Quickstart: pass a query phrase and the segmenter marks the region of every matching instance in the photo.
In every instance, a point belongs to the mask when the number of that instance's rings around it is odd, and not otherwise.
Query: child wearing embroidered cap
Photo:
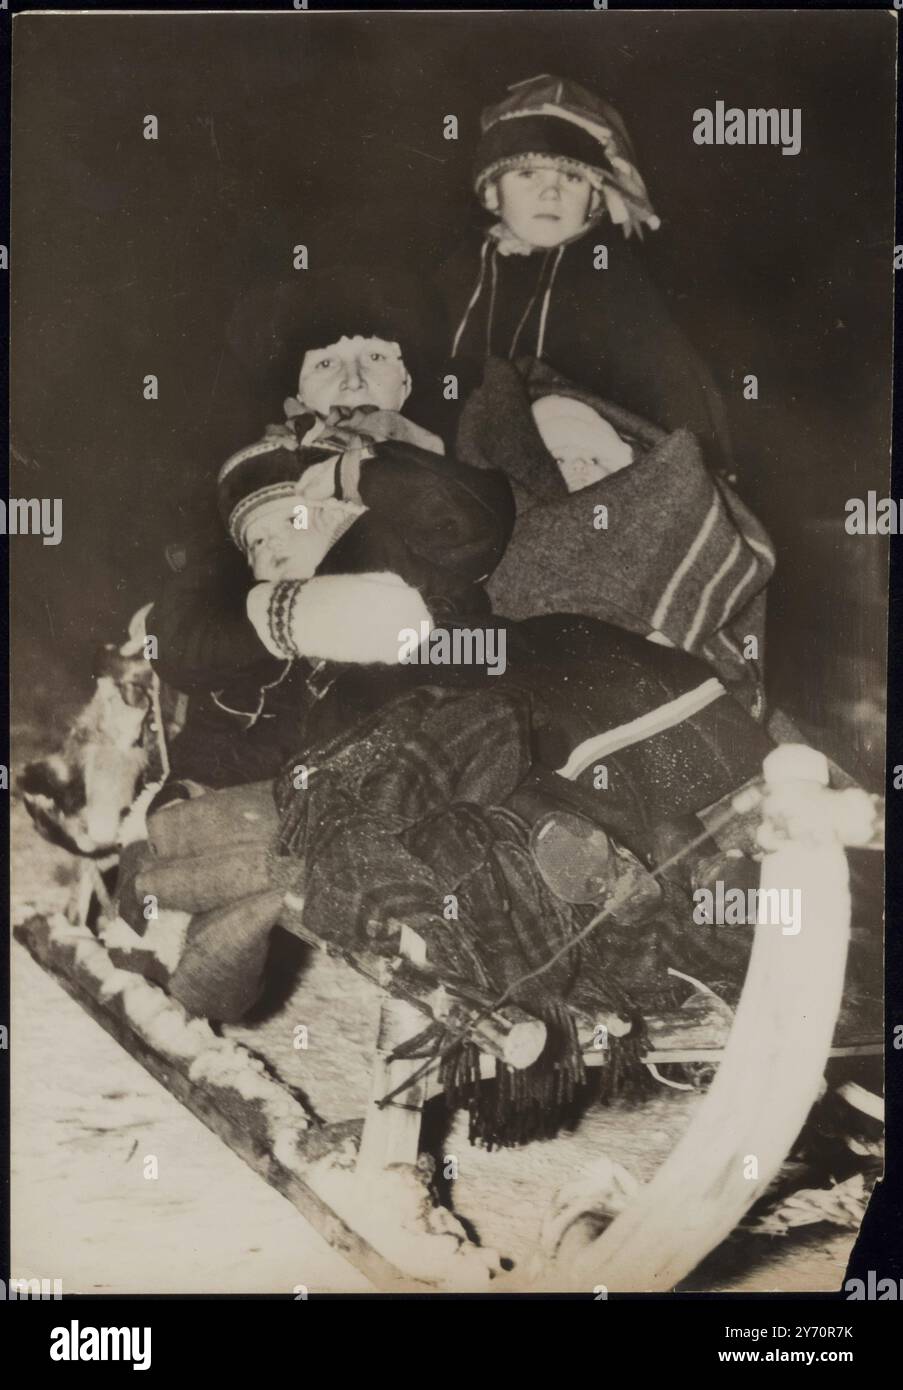
[[[465,379],[461,399],[478,380],[485,357],[541,359],[582,389],[600,395],[670,430],[684,425],[698,435],[713,462],[725,464],[731,455],[721,403],[712,379],[675,323],[630,246],[660,227],[623,121],[612,107],[574,81],[543,75],[512,86],[503,101],[484,110],[473,178],[477,198],[494,219],[477,248],[467,239],[440,270],[439,286],[447,307],[450,346],[455,368]],[[615,227],[622,233],[608,247],[608,267],[597,269],[596,249]]]
[[[482,113],[482,137],[474,163],[475,191],[485,207],[500,214],[502,228],[497,237],[520,237],[526,248],[558,246],[583,232],[606,213],[628,235],[661,226],[637,168],[626,128],[615,110],[577,84],[547,75],[510,86],[510,96]],[[541,226],[544,219],[558,218],[559,226]],[[558,207],[557,195],[571,194],[563,207]],[[539,177],[545,170],[551,177]]]
[[[368,509],[359,498],[340,498],[333,493],[337,475],[349,479],[351,467],[359,473],[362,457],[374,457],[361,442],[341,455],[321,456],[336,441],[331,435],[328,444],[289,447],[288,441],[268,439],[236,453],[221,468],[218,483],[221,509],[233,539],[245,555],[256,582],[247,595],[247,613],[262,643],[273,656],[285,659],[304,657],[323,660],[394,663],[398,660],[398,630],[413,621],[430,623],[430,614],[418,590],[393,571],[316,575],[330,551]]]

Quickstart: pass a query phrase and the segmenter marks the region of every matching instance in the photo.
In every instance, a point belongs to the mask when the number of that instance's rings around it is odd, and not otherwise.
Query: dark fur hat
[[[244,297],[236,309],[227,332],[230,346],[252,375],[270,382],[276,379],[283,394],[294,389],[304,352],[336,342],[343,336],[376,336],[399,344],[403,357],[414,380],[430,371],[442,339],[437,330],[438,315],[425,288],[394,268],[339,268],[298,272],[296,282],[261,288]]]

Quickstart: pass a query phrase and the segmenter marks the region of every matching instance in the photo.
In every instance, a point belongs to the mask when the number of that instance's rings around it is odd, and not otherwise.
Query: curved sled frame
[[[766,798],[761,842],[772,851],[762,860],[761,889],[799,890],[803,923],[795,935],[760,919],[741,1000],[718,1072],[684,1135],[655,1176],[605,1230],[572,1258],[562,1280],[572,1289],[635,1292],[669,1292],[726,1238],[775,1177],[818,1097],[840,1010],[850,932],[850,889],[844,843],[876,848],[875,801],[862,791],[828,791],[828,767],[822,755],[800,745],[783,745],[765,759]]]

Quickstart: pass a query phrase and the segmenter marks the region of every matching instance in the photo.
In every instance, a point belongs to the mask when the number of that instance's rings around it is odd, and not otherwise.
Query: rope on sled
[[[466,1036],[528,983],[547,973],[561,958],[573,951],[615,912],[614,906],[605,907],[578,932],[537,967],[512,981],[498,997],[451,1037],[435,1022],[393,1052],[393,1057],[422,1055],[422,1047],[436,1040],[429,1056],[413,1074],[376,1103],[382,1109],[437,1066],[450,1109],[466,1106],[470,1117],[470,1139],[482,1141],[489,1149],[553,1135],[567,1120],[587,1082],[574,1018],[565,1002],[549,1000],[538,1012],[548,1027],[548,1041],[542,1055],[532,1066],[521,1071],[497,1064],[495,1080],[483,1081],[480,1069],[480,1048]],[[642,1018],[636,1018],[631,1032],[622,1038],[609,1038],[608,1065],[597,1069],[597,1099],[640,1098],[651,1089],[649,1073],[641,1063],[649,1044]],[[710,839],[711,833],[748,812],[750,799],[759,795],[759,781],[744,789],[742,810],[731,808],[662,863],[648,871],[657,879]]]

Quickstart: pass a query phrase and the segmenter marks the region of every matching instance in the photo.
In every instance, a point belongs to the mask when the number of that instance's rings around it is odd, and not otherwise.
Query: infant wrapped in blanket
[[[512,540],[487,586],[496,611],[514,619],[565,612],[585,614],[703,658],[751,710],[761,714],[761,664],[764,642],[764,590],[775,564],[774,552],[765,530],[731,488],[707,470],[696,438],[684,428],[668,433],[609,402],[579,390],[542,362],[488,359],[482,386],[470,397],[462,414],[457,441],[457,456],[472,464],[505,472],[515,493],[517,517]]]
[[[633,448],[606,419],[585,402],[573,397],[552,394],[540,397],[533,402],[531,409],[535,423],[545,446],[557,464],[569,492],[576,492],[630,465],[634,458]]]

